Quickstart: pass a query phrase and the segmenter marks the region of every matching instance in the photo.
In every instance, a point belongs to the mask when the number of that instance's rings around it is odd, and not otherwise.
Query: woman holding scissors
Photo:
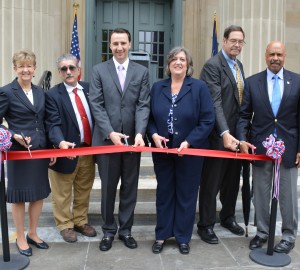
[[[179,155],[183,148],[208,148],[208,137],[214,125],[214,109],[211,97],[206,84],[202,81],[192,78],[193,70],[193,64],[191,56],[185,48],[177,47],[170,51],[167,61],[166,73],[171,78],[154,83],[151,92],[151,109],[148,130],[148,137],[152,139],[156,148],[178,148],[178,155],[161,153],[153,153],[154,168],[157,180],[156,207],[157,211],[156,240],[152,247],[153,253],[161,253],[166,240],[171,237],[175,237],[180,253],[184,254],[188,254],[190,249],[189,244],[191,238],[195,217],[195,212],[203,160],[203,157],[184,155]]]
[[[0,88],[0,121],[1,127],[6,128],[2,125],[4,117],[8,125],[8,129],[12,135],[12,146],[10,150],[21,151],[28,151],[28,160],[7,161],[7,168],[8,173],[7,202],[12,203],[12,214],[17,233],[16,245],[20,254],[27,256],[32,256],[32,249],[29,244],[35,245],[38,248],[47,250],[48,246],[37,234],[37,228],[40,214],[42,210],[43,203],[43,199],[49,196],[50,190],[48,178],[48,171],[49,159],[31,159],[31,154],[30,150],[43,149],[47,148],[47,143],[44,126],[45,97],[43,89],[31,83],[36,67],[36,58],[34,53],[30,51],[24,50],[15,53],[13,57],[13,68],[16,74],[17,78],[9,84]],[[28,212],[29,216],[29,224],[28,233],[25,238],[24,232],[25,222],[25,202],[29,202]],[[55,161],[51,159],[50,165],[54,165]]]

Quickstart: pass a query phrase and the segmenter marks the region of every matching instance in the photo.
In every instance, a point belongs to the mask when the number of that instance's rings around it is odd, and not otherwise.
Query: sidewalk
[[[47,250],[39,250],[33,246],[33,255],[30,259],[30,265],[25,269],[35,270],[39,269],[48,270],[106,270],[110,269],[127,270],[135,269],[148,270],[173,270],[220,269],[300,269],[300,243],[297,242],[295,248],[290,252],[291,264],[283,268],[272,268],[259,265],[252,261],[249,257],[250,250],[248,248],[249,241],[255,234],[255,227],[249,225],[249,237],[239,237],[232,234],[216,223],[215,230],[220,239],[220,243],[216,245],[211,245],[204,242],[197,235],[195,225],[193,236],[190,243],[191,251],[189,255],[183,255],[179,253],[177,245],[173,238],[168,240],[161,254],[157,255],[152,253],[151,249],[154,237],[154,226],[134,226],[132,233],[138,242],[138,249],[128,249],[120,240],[115,239],[112,249],[106,252],[99,251],[99,242],[102,235],[100,226],[96,227],[98,234],[96,238],[90,238],[79,236],[77,243],[70,244],[63,242],[56,228],[41,228],[39,232],[41,236],[51,247]],[[15,244],[11,242],[10,247],[11,254],[16,254],[17,250]],[[280,223],[277,223],[276,231],[276,235],[280,234]],[[277,236],[275,242],[279,241],[281,237]],[[2,254],[2,247],[0,247],[0,254]]]
[[[255,263],[249,257],[249,242],[255,235],[257,228],[253,226],[254,214],[253,205],[251,204],[249,231],[249,237],[234,235],[217,223],[214,229],[221,242],[216,245],[211,245],[202,241],[197,234],[197,226],[195,225],[190,245],[191,249],[189,256],[180,254],[176,243],[174,239],[168,240],[161,254],[153,254],[151,248],[155,238],[154,230],[156,217],[155,212],[155,195],[156,181],[148,176],[154,173],[151,168],[143,168],[147,170],[142,176],[146,179],[140,179],[137,206],[135,212],[135,219],[132,234],[138,243],[138,249],[128,249],[119,239],[115,239],[111,250],[105,252],[99,251],[99,243],[102,237],[101,225],[102,221],[100,214],[100,179],[96,176],[90,200],[89,223],[96,228],[98,235],[93,238],[78,236],[78,242],[70,244],[63,241],[54,223],[50,197],[45,202],[39,224],[38,233],[41,238],[49,244],[50,248],[46,250],[39,250],[33,246],[33,255],[30,259],[30,265],[25,269],[34,270],[40,269],[47,270],[172,270],[196,270],[200,269],[215,270],[233,270],[280,269],[287,269],[292,270],[300,269],[300,225],[298,229],[298,236],[295,247],[289,255],[291,259],[291,264],[283,268],[278,268],[265,267]],[[15,233],[11,213],[11,205],[7,203],[10,246],[10,254],[17,254],[17,249],[15,243]],[[236,209],[236,220],[244,228],[241,195],[241,191],[238,197]],[[281,231],[281,218],[278,211],[277,218],[275,244],[280,241]],[[298,195],[299,219],[300,217],[300,176],[298,182]],[[217,213],[221,207],[218,200]],[[0,248],[0,255],[3,255],[1,243]],[[152,162],[145,160],[143,164]],[[196,223],[198,218],[198,213],[196,213]],[[28,223],[26,217],[26,229]],[[2,241],[0,232],[0,244]],[[116,213],[118,204],[116,203]]]

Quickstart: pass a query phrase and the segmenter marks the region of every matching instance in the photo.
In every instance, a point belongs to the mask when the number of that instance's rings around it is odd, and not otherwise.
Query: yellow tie
[[[234,67],[235,65],[236,75],[237,85],[239,97],[240,104],[242,103],[243,93],[243,85],[240,72],[237,62],[236,64],[235,62]]]

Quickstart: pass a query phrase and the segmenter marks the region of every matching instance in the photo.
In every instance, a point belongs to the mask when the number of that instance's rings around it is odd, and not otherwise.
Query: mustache
[[[66,78],[70,78],[73,77],[72,74],[67,74]]]
[[[279,64],[282,63],[278,60],[271,60],[271,64]]]

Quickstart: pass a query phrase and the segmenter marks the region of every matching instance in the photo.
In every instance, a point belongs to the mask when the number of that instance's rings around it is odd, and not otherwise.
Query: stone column
[[[234,24],[242,26],[245,33],[245,40],[246,44],[239,58],[243,64],[246,77],[266,69],[265,56],[265,50],[268,43],[273,40],[279,40],[285,43],[285,31],[286,27],[285,23],[286,19],[285,17],[286,11],[286,0],[219,0],[220,8],[220,28],[219,41],[221,44],[224,30],[229,25]]]
[[[37,66],[36,75],[33,81],[36,85],[45,70],[49,70],[55,75],[56,69],[55,61],[56,57],[64,51],[64,42],[62,38],[65,34],[63,29],[65,29],[65,24],[62,18],[66,11],[64,1],[58,0],[45,0],[41,1],[23,0],[2,0],[0,3],[0,28],[1,32],[0,53],[1,57],[0,68],[0,85],[2,86],[12,81],[15,76],[12,67],[12,59],[13,53],[21,49],[30,49],[37,55]]]

